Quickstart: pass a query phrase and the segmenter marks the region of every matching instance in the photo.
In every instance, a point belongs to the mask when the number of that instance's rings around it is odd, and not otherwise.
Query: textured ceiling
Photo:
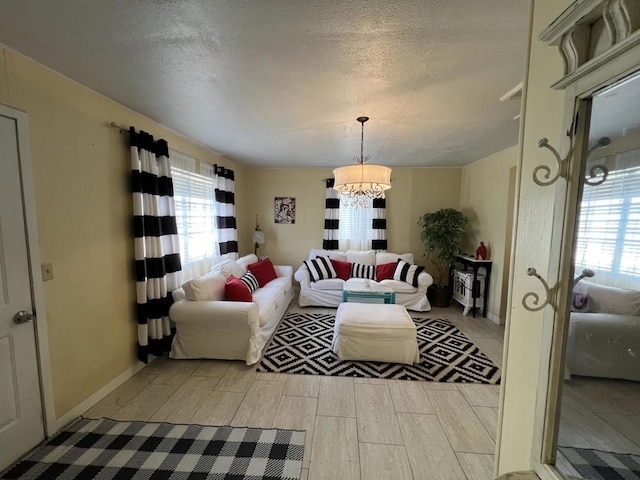
[[[499,97],[522,81],[529,0],[225,0],[106,0],[2,0],[0,7],[0,42],[244,165],[278,167],[309,166],[333,167],[348,164],[360,149],[360,125],[355,119],[362,114],[372,118],[365,126],[365,152],[374,162],[392,166],[461,166],[517,144],[519,100],[499,102]]]

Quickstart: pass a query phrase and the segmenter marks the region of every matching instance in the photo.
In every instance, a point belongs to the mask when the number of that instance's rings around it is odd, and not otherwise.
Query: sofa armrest
[[[285,266],[279,265],[275,265],[274,267],[277,277],[287,277],[292,280],[293,274],[293,268],[292,266],[284,265]]]
[[[259,321],[258,308],[255,302],[212,301],[193,301],[184,299],[174,303],[171,307],[169,314],[171,319],[177,324],[184,322],[195,323],[208,323],[215,322],[216,326],[222,330],[243,330],[248,328],[253,329],[259,329]]]
[[[299,282],[302,289],[310,288],[311,277],[307,268],[303,263],[295,273],[294,278]]]
[[[418,279],[418,288],[421,289],[425,289],[429,287],[429,286],[433,284],[433,277],[428,273],[424,271],[423,271],[419,274]]]

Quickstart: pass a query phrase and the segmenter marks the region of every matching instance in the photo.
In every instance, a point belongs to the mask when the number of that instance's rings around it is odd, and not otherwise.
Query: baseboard
[[[138,361],[134,366],[130,367],[105,385],[92,395],[61,417],[55,421],[55,430],[50,432],[50,436],[54,434],[80,415],[84,414],[85,412],[132,377],[146,366],[146,365]]]
[[[490,312],[487,312],[487,318],[498,325],[502,325],[500,317],[499,317],[494,314]]]

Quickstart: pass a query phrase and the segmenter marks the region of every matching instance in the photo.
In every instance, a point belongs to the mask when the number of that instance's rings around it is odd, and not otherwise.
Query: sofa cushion
[[[342,291],[345,283],[345,281],[339,278],[333,278],[331,279],[326,279],[317,281],[311,283],[311,288],[314,290],[328,290],[335,291],[333,290]]]
[[[314,259],[318,257],[318,256],[327,257],[337,260],[341,261],[345,261],[347,260],[345,252],[339,251],[316,249],[310,249],[308,260]]]
[[[362,278],[366,279],[375,280],[376,269],[376,265],[367,265],[356,263],[351,263],[351,278]]]
[[[254,263],[248,264],[247,268],[257,279],[260,287],[262,287],[277,277],[274,267],[270,259],[267,259],[260,261]]]
[[[251,293],[255,292],[259,287],[259,283],[256,277],[249,271],[239,279],[242,282],[246,285],[250,292]]]
[[[303,262],[307,268],[311,277],[311,280],[315,282],[321,280],[326,279],[337,278],[337,274],[329,258],[330,257],[320,257],[311,260],[307,260]]]
[[[258,308],[259,322],[261,328],[273,314],[274,311],[277,307],[277,299],[282,297],[282,289],[278,288],[269,287],[265,288],[261,288],[254,293],[253,300],[256,304]]]
[[[211,272],[219,272],[223,275],[226,281],[231,275],[237,278],[241,277],[246,273],[246,269],[239,265],[236,261],[232,260],[227,260],[213,266]]]
[[[417,288],[418,286],[418,277],[420,273],[424,270],[423,266],[412,265],[406,262],[401,259],[399,259],[392,279],[402,281],[409,283]]]
[[[185,298],[194,301],[218,301],[224,299],[225,291],[225,286],[226,280],[222,273],[218,272],[211,272],[203,276],[195,278],[183,284],[182,287],[185,293]]]
[[[597,313],[602,313],[626,315],[640,315],[640,291],[619,288],[600,285],[587,281],[582,280],[574,288],[574,292],[589,295],[591,302],[591,306],[588,312]]]
[[[226,282],[224,289],[225,297],[227,300],[243,302],[251,302],[253,301],[251,292],[245,283],[244,283],[239,279],[232,275]]]
[[[379,264],[376,265],[376,276],[375,280],[379,282],[383,280],[392,279],[397,265],[397,260],[389,263]]]
[[[348,250],[346,253],[346,261],[353,263],[356,263],[364,265],[376,265],[376,258],[375,251],[371,250],[363,251],[365,250]]]
[[[388,263],[392,263],[396,264],[398,259],[401,259],[408,263],[413,264],[414,262],[414,257],[412,253],[398,254],[387,252],[376,252],[376,265],[384,264]]]
[[[392,288],[395,293],[413,293],[417,292],[418,288],[410,284],[403,281],[396,280],[390,279],[386,279],[388,280],[383,280],[379,282],[381,286],[386,286]]]

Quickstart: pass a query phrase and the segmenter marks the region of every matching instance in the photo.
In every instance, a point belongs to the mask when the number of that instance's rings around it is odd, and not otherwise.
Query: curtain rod
[[[107,125],[112,128],[116,128],[120,130],[120,133],[129,133],[129,128],[112,121]]]

